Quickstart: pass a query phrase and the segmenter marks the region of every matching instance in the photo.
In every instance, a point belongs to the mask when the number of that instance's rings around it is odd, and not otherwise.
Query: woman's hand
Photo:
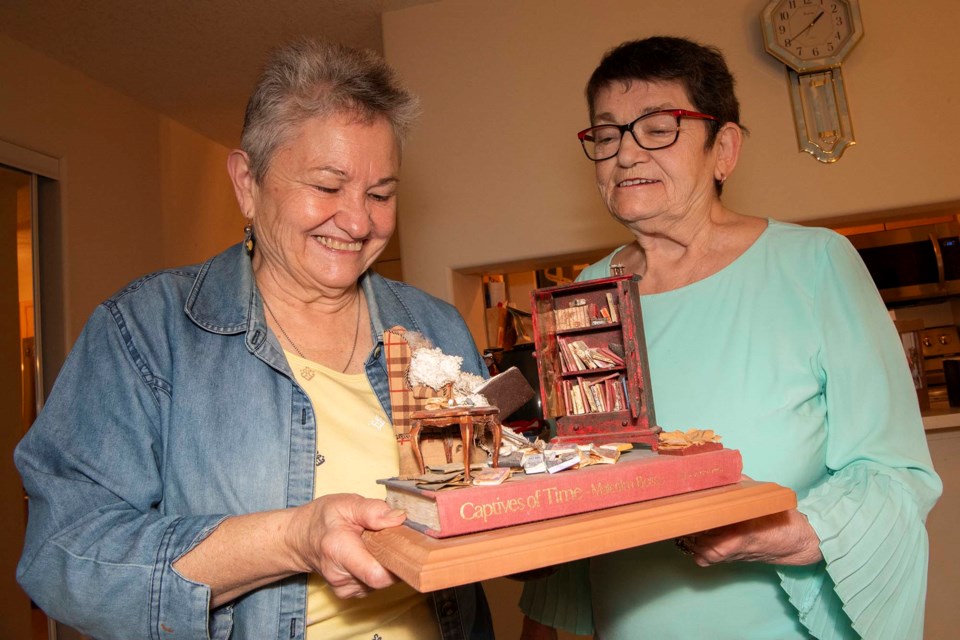
[[[557,640],[557,630],[542,624],[524,615],[520,640]]]
[[[804,515],[795,509],[682,537],[677,540],[677,546],[683,551],[691,555],[697,564],[704,567],[723,562],[748,561],[784,565],[806,565],[818,562],[822,559],[818,537]]]
[[[404,511],[394,510],[381,500],[366,499],[354,494],[334,494],[321,497],[295,509],[284,537],[289,547],[304,571],[318,572],[340,598],[365,597],[371,589],[379,589],[395,583],[397,579],[375,560],[360,539],[364,530],[378,530],[402,524],[405,516]]]
[[[391,509],[383,500],[366,499],[354,494],[333,494],[319,498],[299,507],[227,517],[208,537],[173,563],[174,569],[187,579],[207,585],[211,592],[211,607],[216,608],[254,589],[298,573],[317,572],[332,586],[334,594],[341,598],[363,597],[372,589],[382,588],[394,583],[397,579],[380,565],[366,549],[360,537],[364,529],[377,530],[402,524],[405,513]]]

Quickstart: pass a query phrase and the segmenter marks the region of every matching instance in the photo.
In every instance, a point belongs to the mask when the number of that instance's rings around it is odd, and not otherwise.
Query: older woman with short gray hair
[[[397,580],[366,551],[360,534],[403,523],[404,513],[389,509],[376,479],[397,475],[399,453],[392,423],[382,332],[398,325],[419,331],[446,353],[462,356],[464,371],[483,375],[485,368],[464,322],[453,307],[409,286],[380,277],[369,269],[394,233],[402,142],[418,106],[380,57],[337,45],[303,41],[279,49],[269,62],[248,105],[241,147],[229,155],[228,168],[246,225],[244,240],[201,265],[153,273],[131,284],[98,307],[77,342],[40,417],[16,450],[16,461],[30,499],[30,523],[17,577],[27,592],[52,617],[96,638],[419,638],[492,638],[489,613],[478,585],[423,595]]]

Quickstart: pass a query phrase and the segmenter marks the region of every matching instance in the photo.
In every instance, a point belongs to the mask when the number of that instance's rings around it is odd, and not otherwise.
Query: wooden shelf
[[[606,322],[587,326],[556,330],[556,335],[562,336],[575,335],[613,329],[620,330],[621,324],[618,320],[617,322]]]
[[[796,497],[791,490],[773,483],[745,480],[735,484],[591,512],[495,530],[437,540],[405,526],[362,534],[368,549],[388,569],[421,593],[518,573],[668,539],[787,510],[796,507]]]

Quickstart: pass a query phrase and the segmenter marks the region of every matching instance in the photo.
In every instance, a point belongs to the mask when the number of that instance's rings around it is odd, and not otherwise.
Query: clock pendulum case
[[[828,163],[837,161],[847,147],[855,144],[840,64],[862,37],[863,29],[858,0],[772,0],[761,13],[761,23],[766,51],[787,66],[795,123],[800,149],[809,153],[821,162]]]

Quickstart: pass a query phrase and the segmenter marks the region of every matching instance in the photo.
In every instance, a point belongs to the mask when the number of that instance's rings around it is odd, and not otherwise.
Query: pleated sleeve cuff
[[[578,635],[592,635],[594,630],[589,579],[589,562],[585,560],[561,565],[556,572],[547,577],[525,582],[519,605],[524,614],[536,621],[548,626]]]
[[[927,576],[928,541],[916,495],[895,478],[862,465],[850,465],[800,501],[799,510],[805,514],[819,537],[824,562],[808,567],[778,567],[781,583],[803,624],[820,640],[830,640],[849,637],[850,625],[862,638],[898,640],[921,639]]]

